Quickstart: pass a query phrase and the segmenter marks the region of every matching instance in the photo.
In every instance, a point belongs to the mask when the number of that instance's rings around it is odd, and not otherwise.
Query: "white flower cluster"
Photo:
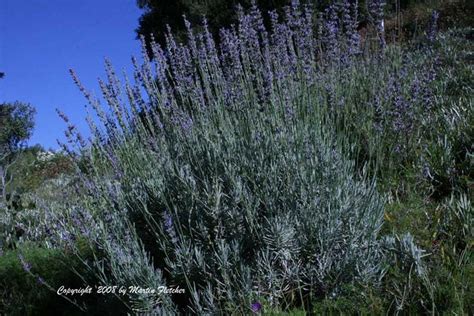
[[[54,151],[40,151],[37,155],[37,159],[42,162],[50,161],[50,160],[54,158],[55,154],[56,155]]]

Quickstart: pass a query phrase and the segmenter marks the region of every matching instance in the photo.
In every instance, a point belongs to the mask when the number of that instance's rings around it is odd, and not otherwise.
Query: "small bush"
[[[112,315],[121,310],[121,304],[112,297],[104,297],[99,295],[69,296],[72,302],[57,294],[57,289],[61,286],[68,288],[86,288],[84,283],[94,285],[94,279],[84,268],[83,264],[76,255],[72,253],[66,254],[58,249],[47,249],[25,244],[16,250],[6,251],[0,258],[0,310],[7,315],[82,315],[86,312],[98,312],[108,315]],[[89,311],[86,307],[92,307]],[[81,255],[86,257],[85,252]]]

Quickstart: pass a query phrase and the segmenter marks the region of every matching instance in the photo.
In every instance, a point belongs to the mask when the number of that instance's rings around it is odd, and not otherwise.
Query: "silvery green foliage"
[[[72,145],[84,153],[78,165],[81,188],[86,191],[78,206],[94,220],[92,244],[103,254],[93,264],[103,281],[111,284],[157,288],[161,286],[178,286],[187,290],[182,296],[155,295],[129,297],[130,308],[157,314],[184,312],[199,314],[249,313],[254,298],[279,308],[296,305],[315,296],[336,295],[341,284],[358,280],[370,283],[380,278],[382,248],[377,236],[383,220],[383,200],[376,190],[374,181],[357,172],[344,144],[338,141],[329,122],[328,109],[319,103],[320,91],[313,88],[318,78],[318,63],[312,31],[311,6],[302,7],[294,0],[292,6],[287,8],[284,23],[272,12],[272,33],[265,30],[260,12],[254,5],[247,15],[241,9],[238,27],[222,31],[221,44],[218,48],[204,24],[204,32],[196,35],[190,27],[188,45],[177,44],[170,33],[165,50],[153,43],[154,61],[149,61],[144,49],[142,66],[134,59],[136,86],[127,79],[122,86],[110,63],[106,62],[107,82],[99,82],[109,109],[84,88],[73,72],[74,80],[89,101],[102,124],[89,120],[93,135],[92,146],[88,148],[73,125],[69,124],[67,134]],[[352,35],[350,49],[337,51],[350,55],[355,43]],[[342,32],[343,28],[333,28],[331,32]],[[324,58],[339,58],[328,53]],[[342,33],[335,37],[343,42]]]
[[[9,208],[0,206],[0,247],[1,251],[14,248],[20,244],[26,242],[43,240],[46,237],[42,228],[44,214],[40,211],[35,209],[24,209],[20,211],[16,211]]]
[[[4,227],[9,229],[4,236],[9,236],[9,240],[5,245],[9,245],[10,249],[15,244],[20,244],[26,242],[34,242],[48,248],[55,248],[69,246],[80,236],[89,231],[93,224],[87,214],[78,207],[72,207],[76,201],[74,192],[72,192],[72,179],[68,176],[62,176],[57,178],[44,181],[41,186],[37,190],[23,194],[21,197],[23,208],[19,211],[15,211],[11,209],[5,209],[3,218],[8,218],[8,224],[4,221]],[[73,226],[77,232],[72,231],[68,226]]]
[[[299,126],[285,127],[284,136],[275,139],[269,127],[262,128],[259,138],[238,139],[240,125],[229,126],[222,132],[211,122],[206,122],[206,128],[196,129],[179,138],[179,150],[173,151],[174,144],[163,145],[156,151],[127,144],[129,151],[117,159],[117,165],[127,176],[122,178],[120,188],[99,183],[95,190],[101,199],[105,234],[98,241],[108,255],[111,270],[116,282],[140,284],[137,280],[129,278],[130,273],[148,266],[146,259],[139,264],[136,259],[148,256],[135,244],[139,239],[148,251],[155,254],[153,261],[166,272],[168,284],[178,284],[190,292],[194,312],[217,312],[230,304],[235,308],[249,305],[252,292],[277,306],[298,292],[335,291],[340,284],[363,276],[365,282],[378,277],[380,257],[377,236],[383,217],[383,204],[373,185],[353,176],[355,167],[321,134]],[[256,122],[245,127],[253,135],[257,134],[256,127],[264,118],[255,113]],[[128,239],[135,242],[126,244]]]
[[[383,246],[386,252],[384,257],[384,261],[388,268],[393,267],[399,270],[404,280],[401,282],[394,282],[390,293],[393,297],[397,312],[403,311],[412,300],[411,296],[417,284],[423,284],[427,289],[430,296],[433,296],[427,268],[421,258],[428,255],[425,251],[417,246],[412,235],[408,233],[401,236],[386,236],[383,241]],[[419,281],[414,281],[416,279]]]
[[[14,228],[14,222],[12,214],[8,210],[6,206],[1,204],[3,202],[0,202],[0,255],[2,255],[6,247],[12,243],[15,239]]]
[[[454,208],[454,214],[460,223],[463,223],[461,233],[467,240],[473,240],[474,236],[474,209],[472,201],[465,194],[461,194],[458,198],[453,204],[455,203]]]
[[[408,233],[401,236],[393,236],[385,237],[384,245],[394,256],[393,258],[405,269],[414,271],[421,277],[425,276],[426,272],[422,259],[424,255],[424,251],[417,246],[412,235]]]
[[[469,242],[470,241],[474,240],[474,210],[473,203],[466,194],[462,193],[463,194],[453,194],[444,204],[442,208],[443,212],[438,224],[440,228],[438,228],[440,235],[445,235],[452,240],[459,249],[453,249],[454,252],[461,251],[461,252],[470,247]]]

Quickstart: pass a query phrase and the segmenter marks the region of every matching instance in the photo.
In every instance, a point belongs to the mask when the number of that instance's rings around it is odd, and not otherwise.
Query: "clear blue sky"
[[[97,78],[104,77],[104,57],[110,58],[118,74],[122,69],[131,70],[130,56],[139,56],[140,46],[134,31],[138,25],[138,19],[141,13],[133,0],[0,0],[0,71],[6,74],[0,82],[0,102],[21,101],[30,103],[37,109],[36,124],[34,133],[29,143],[33,145],[38,143],[47,148],[58,148],[56,139],[64,140],[65,125],[57,115],[54,109],[59,108],[67,114],[85,136],[88,136],[84,107],[86,101],[74,84],[67,69],[73,68],[85,86],[100,95]]]

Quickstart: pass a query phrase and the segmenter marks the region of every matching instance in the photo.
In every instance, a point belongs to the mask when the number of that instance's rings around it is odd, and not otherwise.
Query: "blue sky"
[[[0,102],[20,101],[29,103],[35,107],[37,111],[35,131],[29,143],[42,145],[46,148],[58,149],[56,139],[64,140],[64,124],[54,110],[58,108],[65,112],[82,133],[88,136],[84,108],[86,100],[74,84],[67,69],[73,68],[85,86],[100,95],[97,78],[104,77],[104,57],[110,58],[118,74],[122,69],[131,70],[131,55],[139,56],[140,46],[134,31],[138,25],[138,20],[141,13],[134,0],[0,0],[0,71],[6,74],[4,79],[0,80]]]

